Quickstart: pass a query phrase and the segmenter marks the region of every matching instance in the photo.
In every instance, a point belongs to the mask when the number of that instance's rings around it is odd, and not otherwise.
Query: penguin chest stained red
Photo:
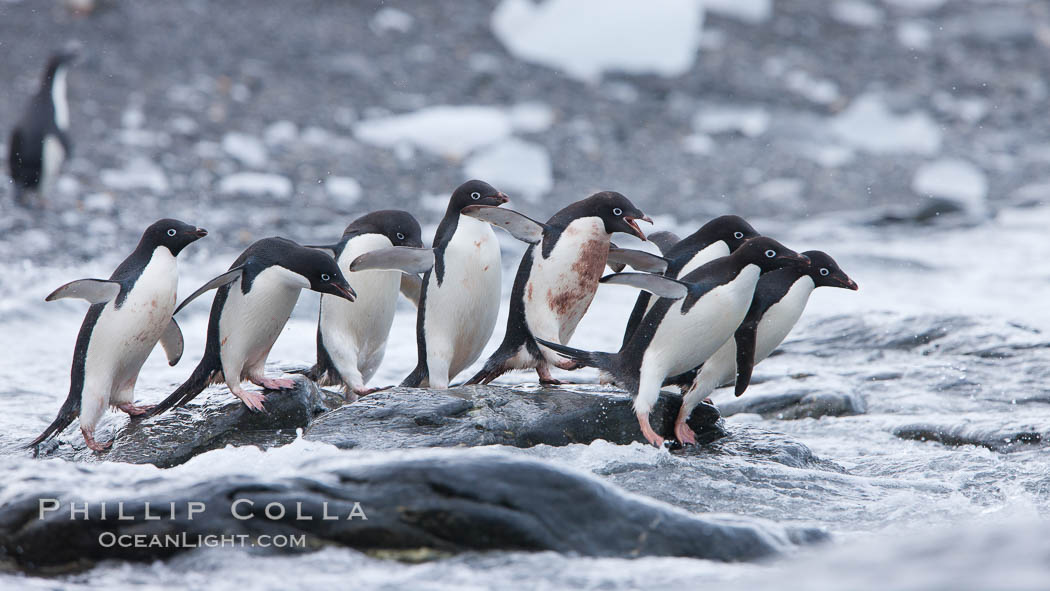
[[[542,243],[535,247],[532,266],[523,294],[527,324],[531,333],[538,338],[564,343],[568,342],[594,297],[608,257],[610,235],[606,232],[604,222],[596,217],[575,219],[562,233],[548,256],[544,258]]]

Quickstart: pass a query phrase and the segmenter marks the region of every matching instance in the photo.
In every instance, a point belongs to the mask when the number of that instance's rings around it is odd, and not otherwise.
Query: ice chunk
[[[355,179],[351,177],[331,176],[325,180],[325,188],[327,193],[330,197],[341,205],[348,206],[352,205],[360,199],[362,192],[362,188],[359,182]]]
[[[706,155],[711,153],[715,147],[715,143],[709,136],[701,134],[691,134],[682,139],[682,148],[688,153],[702,155]]]
[[[484,179],[505,190],[513,196],[520,195],[531,201],[536,201],[552,188],[553,182],[550,158],[547,151],[543,146],[515,138],[509,138],[484,149],[471,156],[464,165],[464,175],[468,178],[479,178]]]
[[[276,145],[287,144],[295,141],[298,135],[298,127],[292,121],[282,120],[273,123],[268,126],[264,132],[264,139],[267,144],[272,145]]]
[[[580,79],[596,83],[606,71],[677,76],[691,70],[699,47],[703,17],[703,0],[695,0],[548,0],[538,3],[527,0],[502,0],[492,15],[491,24],[494,34],[515,57],[559,70]]]
[[[884,16],[883,11],[877,7],[861,0],[839,0],[830,5],[831,16],[839,21],[856,27],[867,28],[875,27],[882,23]]]
[[[757,24],[767,21],[772,14],[772,8],[773,0],[705,0],[704,7],[707,11],[753,24]]]
[[[103,184],[112,189],[128,191],[141,189],[151,191],[155,193],[163,193],[168,190],[169,184],[165,172],[146,158],[138,157],[127,163],[123,169],[105,169],[101,171],[100,178]]]
[[[384,7],[376,12],[370,22],[370,26],[375,33],[379,34],[393,32],[406,33],[412,29],[414,22],[414,18],[409,14],[401,10],[389,7]]]
[[[276,174],[253,172],[240,172],[226,176],[220,180],[218,189],[220,193],[229,194],[267,195],[284,199],[292,194],[292,183],[287,177]]]
[[[875,95],[868,94],[855,98],[847,109],[830,120],[830,130],[843,141],[856,148],[878,154],[903,152],[902,153],[934,154],[939,151],[941,143],[941,131],[928,115],[920,111],[899,115],[892,113],[881,98]]]
[[[259,168],[265,166],[268,157],[266,149],[261,140],[253,136],[236,132],[230,132],[225,135],[222,141],[222,147],[225,152],[245,165],[250,167]]]
[[[984,215],[987,211],[986,199],[988,188],[986,176],[983,171],[971,163],[960,159],[946,158],[923,164],[917,171],[912,182],[912,189],[919,194],[947,200],[953,202],[966,212],[975,215]]]
[[[460,159],[473,150],[508,137],[513,129],[510,119],[504,109],[484,106],[457,106],[440,105],[425,108],[411,113],[375,118],[361,121],[354,126],[355,135],[359,140],[391,149],[407,143],[443,156]]]
[[[729,105],[713,105],[703,107],[696,115],[693,122],[694,129],[702,133],[711,134],[738,132],[748,137],[756,137],[763,134],[768,128],[770,121],[770,116],[767,111],[759,107],[752,107]]]
[[[524,102],[513,106],[509,111],[509,115],[511,123],[515,130],[531,133],[537,133],[549,129],[554,119],[554,114],[551,108],[547,104],[536,102]]]
[[[925,50],[929,48],[932,40],[932,35],[929,29],[924,25],[915,21],[904,21],[898,25],[896,33],[898,42],[903,46],[910,49],[919,50]]]

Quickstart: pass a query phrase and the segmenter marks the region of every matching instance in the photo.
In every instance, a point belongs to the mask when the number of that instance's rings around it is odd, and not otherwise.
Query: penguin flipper
[[[435,265],[435,259],[433,249],[395,246],[371,251],[363,254],[356,258],[349,266],[349,271],[378,270],[398,270],[404,273],[423,273],[430,270]]]
[[[618,272],[623,269],[623,265],[628,265],[638,271],[653,273],[664,273],[668,267],[669,261],[665,258],[641,250],[620,248],[615,246],[610,246],[607,263],[612,267],[612,263],[616,263],[620,269],[613,268]]]
[[[644,273],[617,273],[602,277],[599,283],[626,285],[638,288],[649,292],[659,297],[674,299],[681,299],[689,295],[689,286],[677,280],[659,275]]]
[[[160,338],[160,343],[166,354],[169,365],[174,366],[180,361],[184,348],[184,341],[181,329],[173,317],[171,319]]]
[[[174,311],[173,316],[178,314],[184,307],[196,298],[209,290],[218,288],[234,281],[240,277],[243,271],[244,266],[238,266],[211,280],[198,289],[181,303]]]
[[[666,255],[674,245],[681,241],[680,237],[669,231],[661,231],[650,234],[647,239],[656,245],[662,254]]]
[[[422,290],[422,280],[417,274],[401,273],[400,290],[401,294],[414,304],[418,309]]]
[[[741,396],[749,385],[755,361],[758,321],[747,321],[738,328],[734,336],[736,342],[737,356],[736,360],[737,370],[737,375],[735,387],[735,396]]]
[[[537,244],[542,240],[546,225],[518,212],[496,206],[471,205],[462,209],[461,214],[481,220],[504,229],[517,239],[530,244]]]
[[[46,297],[44,301],[52,301],[65,298],[78,298],[83,299],[94,305],[108,302],[116,298],[120,292],[122,285],[118,282],[109,280],[93,279],[81,279],[66,284],[58,288]]]

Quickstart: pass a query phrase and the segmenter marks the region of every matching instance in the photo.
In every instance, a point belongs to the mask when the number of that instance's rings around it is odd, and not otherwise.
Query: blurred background
[[[846,210],[871,223],[983,219],[1004,205],[1037,201],[1050,194],[1050,120],[1046,115],[1050,59],[1050,2],[1017,0],[695,0],[582,2],[514,0],[419,1],[253,0],[138,2],[122,0],[0,0],[0,125],[4,140],[36,88],[49,53],[75,40],[82,46],[82,58],[68,76],[74,158],[66,164],[45,213],[18,210],[6,194],[0,200],[0,257],[90,258],[101,248],[125,248],[144,226],[160,216],[176,216],[214,229],[210,243],[239,248],[260,237],[279,233],[303,241],[334,239],[355,215],[380,207],[405,207],[431,227],[441,217],[450,190],[466,178],[483,177],[512,196],[512,207],[545,219],[560,207],[600,189],[619,190],[652,215],[687,225],[724,212],[786,220]]]

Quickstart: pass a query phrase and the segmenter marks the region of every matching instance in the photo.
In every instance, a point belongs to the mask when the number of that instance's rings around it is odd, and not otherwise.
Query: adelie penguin
[[[42,201],[56,178],[64,161],[72,155],[72,143],[68,134],[69,124],[69,109],[67,99],[67,71],[77,57],[75,52],[61,52],[55,54],[49,59],[39,88],[11,133],[8,149],[8,162],[10,175],[13,182],[15,201],[22,205],[31,205],[26,194],[35,191]]]
[[[395,247],[422,248],[421,229],[416,219],[408,212],[397,210],[385,210],[371,213],[357,219],[346,228],[339,242],[329,246],[311,246],[330,252],[347,278],[357,288],[358,298],[352,304],[342,298],[325,294],[321,294],[317,339],[317,363],[304,374],[324,386],[341,385],[349,399],[375,391],[366,387],[382,361],[388,336],[392,326],[399,290],[418,306],[420,283],[418,275],[386,270],[350,271],[350,265],[361,255],[381,249]]]
[[[563,208],[543,224],[514,211],[482,207],[470,207],[464,214],[503,227],[516,237],[530,244],[518,268],[511,296],[506,334],[502,343],[468,384],[488,383],[509,370],[535,368],[542,384],[556,384],[550,373],[550,364],[568,370],[576,366],[537,344],[536,338],[561,343],[568,342],[593,299],[603,270],[609,260],[611,235],[616,232],[625,232],[646,240],[635,220],[652,221],[627,198],[617,192],[601,192]],[[665,261],[647,253],[615,248],[616,256],[627,254]],[[637,262],[625,256],[622,261]]]
[[[759,235],[752,226],[741,217],[733,215],[724,215],[709,221],[695,232],[680,241],[672,234],[663,232],[661,236],[654,235],[653,240],[657,243],[668,263],[663,275],[672,278],[683,276],[706,263],[732,253],[747,240]],[[642,291],[638,296],[628,321],[622,343],[626,344],[651,306],[653,301],[649,293]]]
[[[303,288],[353,301],[356,295],[330,255],[283,238],[274,237],[260,240],[252,244],[237,258],[228,271],[205,284],[174,309],[176,314],[196,298],[211,289],[217,289],[210,312],[204,355],[190,377],[170,395],[150,411],[150,417],[189,402],[210,384],[225,382],[231,392],[252,410],[264,411],[265,394],[245,391],[240,385],[245,379],[265,389],[276,390],[294,387],[294,380],[265,377],[265,364],[268,354],[288,320]]]
[[[479,357],[494,329],[500,302],[502,269],[500,247],[490,224],[462,214],[464,209],[474,205],[498,206],[508,202],[508,197],[484,181],[472,180],[459,186],[453,193],[444,216],[439,224],[431,250],[393,247],[361,255],[351,266],[351,270],[392,269],[411,274],[423,272],[416,326],[418,364],[401,386],[446,389],[450,381]]]
[[[625,284],[647,290],[661,298],[652,307],[626,345],[617,353],[588,352],[541,340],[541,344],[584,366],[596,367],[609,373],[634,396],[634,407],[643,436],[653,445],[662,446],[664,439],[653,430],[648,418],[665,378],[697,367],[718,350],[734,333],[745,318],[761,274],[783,267],[803,268],[810,264],[808,259],[767,237],[757,237],[748,241],[732,254],[707,263],[677,280],[653,274],[621,273],[602,278],[602,283]]]
[[[141,367],[159,340],[164,349],[170,364],[175,366],[183,353],[182,333],[173,318],[178,278],[176,256],[188,245],[207,234],[206,230],[172,219],[162,219],[147,227],[134,251],[117,268],[108,280],[84,279],[65,284],[46,297],[47,301],[65,298],[81,298],[91,303],[77,338],[72,366],[70,391],[56,418],[28,447],[36,446],[64,429],[79,416],[81,431],[88,447],[97,452],[109,447],[110,443],[100,444],[95,440],[95,427],[108,407],[113,406],[133,416],[145,413],[149,408],[134,405],[134,388]]]
[[[744,320],[734,334],[701,367],[684,398],[675,426],[676,437],[682,444],[695,443],[695,435],[686,423],[692,410],[717,387],[731,382],[735,376],[735,395],[741,396],[749,385],[753,367],[772,353],[795,325],[803,312],[813,289],[824,286],[858,290],[857,284],[844,273],[830,256],[821,251],[807,251],[802,254],[810,259],[809,267],[785,267],[763,274],[757,284],[751,305]]]

